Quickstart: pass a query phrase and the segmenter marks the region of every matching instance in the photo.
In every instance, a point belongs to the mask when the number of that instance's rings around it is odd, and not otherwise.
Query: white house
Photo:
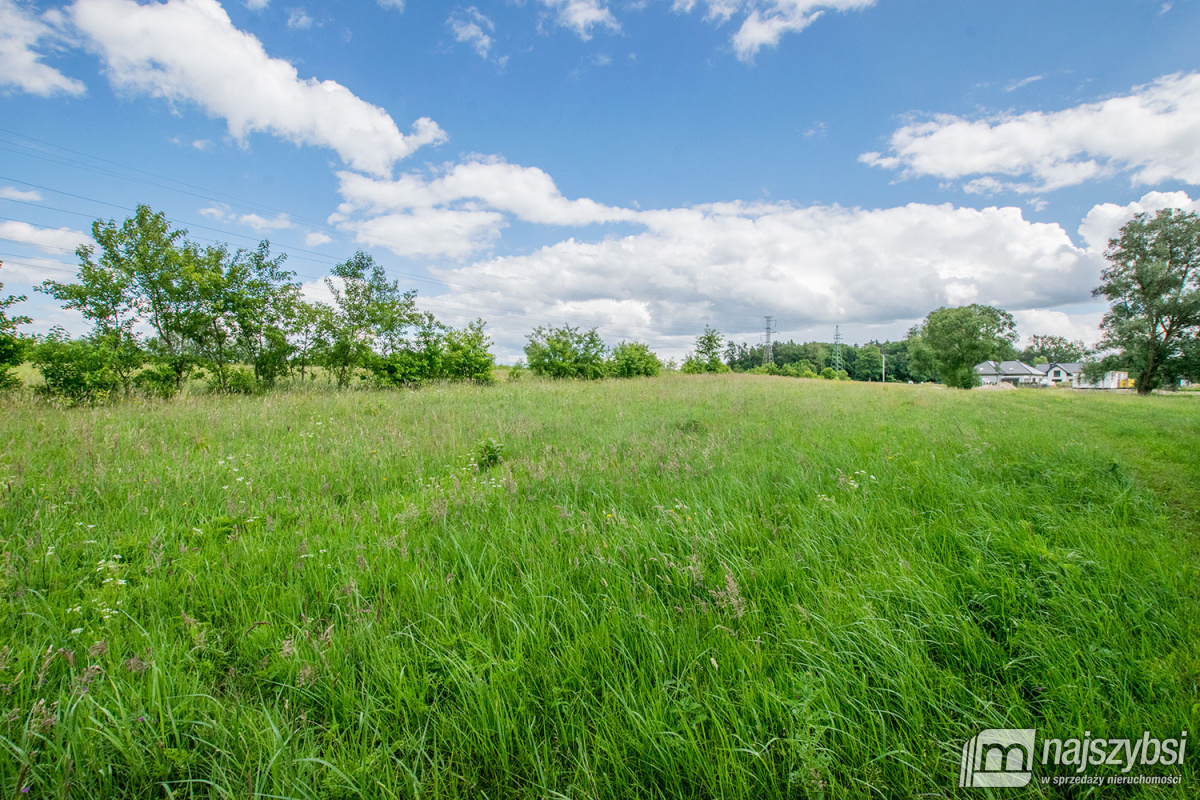
[[[1109,371],[1100,381],[1093,383],[1086,380],[1083,374],[1083,364],[1079,362],[1059,362],[1030,366],[1019,361],[984,361],[974,367],[983,385],[1003,383],[1018,385],[1067,386],[1080,389],[1121,389],[1134,388],[1134,382],[1125,371]]]
[[[975,366],[975,370],[983,384],[1009,383],[1023,385],[1031,385],[1037,383],[1044,375],[1028,365],[1018,361],[985,361]]]
[[[1077,375],[1081,375],[1083,366],[1081,362],[1070,362],[1062,363],[1057,362],[1046,364],[1037,364],[1033,368],[1044,375],[1045,379],[1056,385],[1074,385],[1074,380]]]

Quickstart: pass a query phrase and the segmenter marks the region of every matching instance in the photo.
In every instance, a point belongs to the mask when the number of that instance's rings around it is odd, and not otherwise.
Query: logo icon
[[[1035,737],[1036,729],[986,729],[963,745],[959,786],[974,788],[1019,787],[1027,785],[1032,777]]]

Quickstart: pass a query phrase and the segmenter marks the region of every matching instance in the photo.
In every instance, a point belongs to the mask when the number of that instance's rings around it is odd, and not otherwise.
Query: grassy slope
[[[674,376],[652,381],[457,387],[410,393],[303,394],[61,411],[17,404],[0,423],[1,675],[0,790],[12,796],[22,784],[51,796],[201,796],[374,797],[737,797],[982,796],[955,788],[961,743],[984,727],[1033,727],[1054,736],[1170,736],[1200,727],[1200,555],[1197,551],[1200,419],[1194,398],[1144,398],[1059,391],[988,393],[767,378]],[[470,459],[486,436],[505,444],[503,465],[477,472]],[[1200,776],[1187,762],[1184,797]]]

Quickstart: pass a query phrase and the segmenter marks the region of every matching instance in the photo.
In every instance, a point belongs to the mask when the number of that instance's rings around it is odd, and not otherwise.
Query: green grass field
[[[1200,729],[1200,398],[1047,391],[983,392],[757,377],[671,375],[656,380],[455,386],[411,392],[300,392],[253,398],[196,397],[65,411],[10,397],[0,422],[0,791],[7,797],[572,798],[1066,797],[1069,790],[1035,783],[1022,790],[958,789],[960,748],[983,728],[1037,728],[1040,737],[1173,737]],[[1180,767],[1138,767],[1136,773],[1183,776],[1176,788],[1135,788],[1119,796],[1197,797],[1200,774],[1192,751]]]

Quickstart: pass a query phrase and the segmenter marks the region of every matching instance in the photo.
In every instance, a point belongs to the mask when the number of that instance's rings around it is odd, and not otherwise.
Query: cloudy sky
[[[740,340],[757,341],[764,315],[773,315],[784,338],[831,340],[835,324],[851,343],[897,336],[936,306],[981,302],[1011,310],[1023,334],[1054,333],[1094,341],[1102,307],[1092,300],[1107,240],[1135,211],[1200,202],[1200,0],[974,0],[481,0],[468,4],[402,0],[76,1],[71,4],[0,0],[0,256],[5,293],[26,293],[34,330],[86,327],[30,289],[45,278],[68,279],[93,219],[127,217],[139,202],[164,212],[195,239],[249,247],[267,237],[317,298],[330,267],[364,248],[446,322],[485,318],[502,360],[514,359],[536,324],[597,326],[606,340],[639,339],[676,357],[707,323]]]

